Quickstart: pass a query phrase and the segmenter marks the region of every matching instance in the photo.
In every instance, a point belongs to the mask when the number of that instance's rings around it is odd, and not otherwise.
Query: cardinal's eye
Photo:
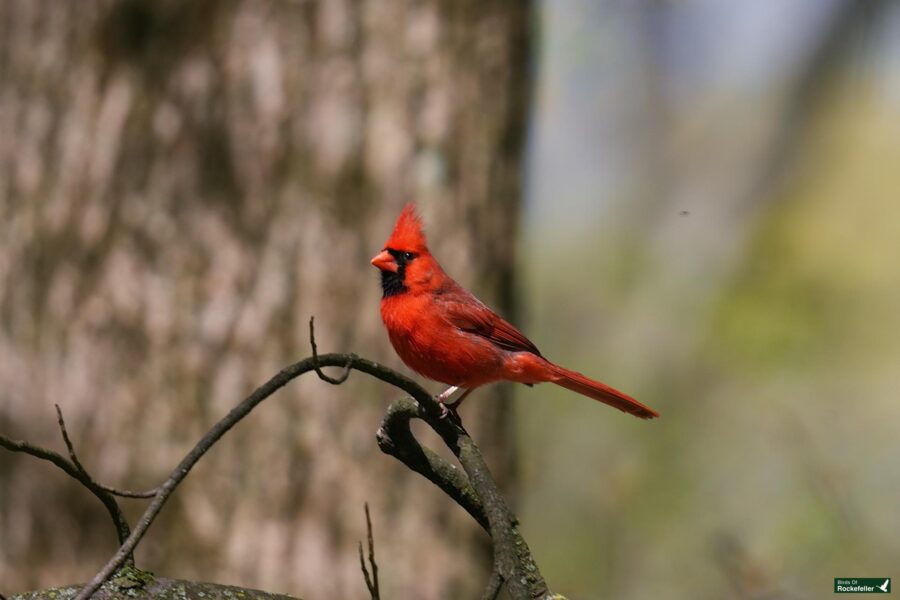
[[[407,261],[409,261],[415,258],[415,254],[411,252],[403,252],[402,254],[403,258]]]

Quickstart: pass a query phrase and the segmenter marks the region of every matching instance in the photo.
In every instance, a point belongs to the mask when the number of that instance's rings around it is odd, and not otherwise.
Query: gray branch
[[[548,597],[550,592],[519,529],[517,520],[506,504],[479,450],[460,422],[440,418],[440,408],[429,395],[420,388],[416,390],[405,389],[417,400],[401,399],[392,403],[376,436],[381,449],[400,460],[411,469],[423,475],[440,488],[471,514],[490,534],[493,540],[494,558],[493,572],[488,590],[493,590],[496,573],[506,582],[510,596],[516,600]],[[413,418],[421,419],[437,432],[462,465],[463,473],[417,442],[411,432],[408,421]]]
[[[368,503],[365,503],[365,511],[367,530],[368,554],[368,559],[371,570],[371,576],[366,564],[363,553],[362,543],[360,542],[358,547],[360,564],[368,591],[369,591],[371,600],[381,600],[378,576],[378,570],[374,555],[374,539]]]
[[[59,412],[60,426],[71,460],[49,450],[0,436],[0,445],[12,451],[23,452],[52,463],[80,482],[98,497],[111,514],[119,534],[120,546],[115,554],[79,593],[75,600],[87,600],[120,566],[133,563],[132,553],[173,492],[210,448],[259,404],[293,379],[313,370],[323,379],[335,385],[344,382],[351,370],[363,372],[408,393],[415,400],[401,399],[390,405],[377,436],[379,447],[437,485],[472,516],[493,537],[494,563],[488,588],[494,595],[504,581],[513,600],[549,597],[548,589],[526,544],[517,527],[517,520],[506,504],[479,450],[458,420],[441,419],[441,409],[428,392],[412,380],[384,366],[351,354],[314,355],[283,369],[236,406],[210,429],[182,460],[161,485],[149,492],[129,492],[100,485],[91,478],[78,460]],[[409,425],[412,418],[421,419],[436,431],[461,463],[462,471],[420,445],[410,431]],[[140,497],[153,493],[151,501],[133,530],[129,529],[112,493]],[[325,367],[342,367],[345,371],[337,378],[328,377],[320,370]]]
[[[492,571],[485,589],[480,600],[496,600],[502,587],[503,579],[500,573],[495,568]]]
[[[115,496],[134,498],[152,498],[156,493],[156,489],[140,492],[116,488],[104,485],[94,480],[83,466],[78,458],[68,433],[60,407],[57,403],[55,406],[58,419],[58,423],[63,439],[68,451],[71,462],[80,473],[90,481],[92,485]],[[126,530],[125,537],[129,534]],[[124,540],[120,537],[120,543]]]
[[[112,519],[117,533],[119,545],[123,545],[131,533],[130,528],[110,488],[101,485],[94,480],[83,467],[78,459],[68,434],[60,407],[56,405],[59,426],[70,457],[69,460],[54,451],[34,445],[22,440],[15,440],[0,434],[0,446],[14,452],[20,452],[51,463],[79,482],[100,500]],[[131,550],[123,555],[121,564],[133,565],[133,556]]]
[[[423,418],[424,410],[414,401],[408,398],[404,398],[395,401],[390,405],[376,436],[379,447],[385,453],[395,457],[412,470],[422,475],[436,485],[472,516],[486,531],[490,531],[489,523],[480,498],[471,485],[465,472],[442,458],[429,448],[421,446],[411,432],[410,421],[414,418]]]

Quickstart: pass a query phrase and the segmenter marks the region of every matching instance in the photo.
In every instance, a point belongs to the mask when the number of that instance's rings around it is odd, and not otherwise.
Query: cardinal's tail
[[[591,379],[581,374],[556,365],[552,365],[554,377],[551,381],[556,384],[609,405],[622,411],[643,419],[648,419],[658,417],[658,413],[629,396],[600,382]]]

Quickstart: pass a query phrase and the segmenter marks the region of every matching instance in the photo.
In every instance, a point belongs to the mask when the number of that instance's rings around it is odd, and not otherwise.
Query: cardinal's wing
[[[498,315],[473,295],[460,286],[456,285],[452,288],[444,291],[436,296],[436,302],[442,310],[449,323],[462,331],[483,337],[500,348],[511,351],[525,351],[541,356],[540,351],[529,339],[514,326]]]

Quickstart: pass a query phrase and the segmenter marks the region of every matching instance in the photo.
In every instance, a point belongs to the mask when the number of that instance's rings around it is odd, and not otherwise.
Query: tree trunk
[[[434,250],[448,271],[506,314],[513,312],[513,274],[526,98],[528,6],[506,1],[266,0],[5,0],[0,3],[0,429],[13,436],[57,446],[53,402],[60,403],[82,460],[98,479],[112,485],[136,488],[155,486],[213,421],[281,367],[309,354],[307,319],[315,314],[320,351],[353,351],[399,367],[380,324],[378,276],[367,259],[381,248],[404,201],[418,199]],[[385,597],[446,598],[474,594],[491,565],[484,538],[464,512],[375,447],[374,432],[393,392],[357,377],[338,389],[308,377],[269,400],[198,465],[137,552],[138,565],[174,577],[211,580],[314,598],[365,597],[355,544],[365,536],[363,501],[371,504]],[[113,551],[114,532],[92,497],[36,462],[0,453],[0,578],[9,591],[87,580]],[[510,475],[509,403],[496,388],[468,401],[462,415],[502,484]]]

